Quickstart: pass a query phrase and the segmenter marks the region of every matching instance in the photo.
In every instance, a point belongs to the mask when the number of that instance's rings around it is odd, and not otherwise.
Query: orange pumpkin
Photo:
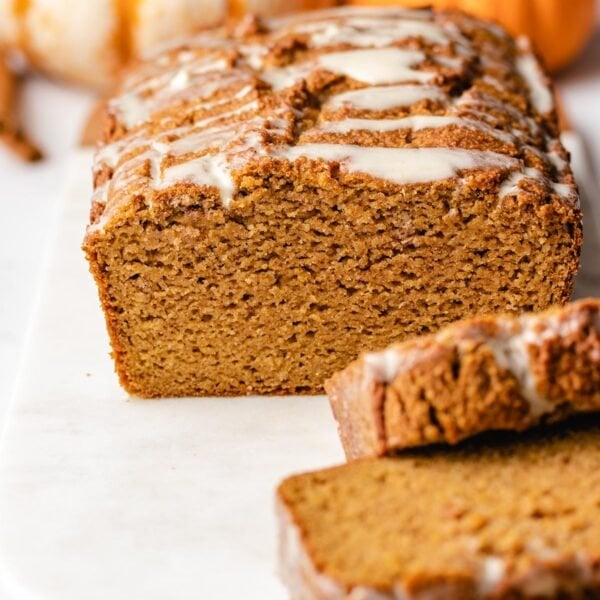
[[[399,5],[412,7],[433,6],[437,8],[461,9],[483,19],[497,21],[514,35],[524,34],[530,37],[549,70],[556,71],[568,65],[581,51],[587,42],[595,26],[595,18],[596,0],[349,0],[349,4],[362,5]]]
[[[164,41],[183,36],[199,29],[218,25],[229,17],[238,17],[247,12],[264,15],[271,15],[289,11],[317,8],[334,4],[337,0],[0,0],[0,46],[23,53],[34,65],[43,71],[96,87],[108,87],[118,71],[129,58],[142,54]]]

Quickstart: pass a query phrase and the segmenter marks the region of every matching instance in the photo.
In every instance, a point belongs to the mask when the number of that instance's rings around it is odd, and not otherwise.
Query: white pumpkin
[[[238,17],[247,12],[263,15],[278,14],[287,11],[315,8],[335,4],[335,0],[0,0],[0,44],[23,53],[33,65],[48,73],[96,87],[108,87],[122,66],[132,57],[146,52],[161,42],[186,35],[194,31],[223,23],[228,16]]]

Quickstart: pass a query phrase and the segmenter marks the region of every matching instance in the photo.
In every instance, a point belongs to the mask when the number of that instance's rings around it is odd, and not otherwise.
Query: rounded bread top
[[[431,186],[433,182],[451,181],[454,188],[473,185],[501,200],[527,193],[541,205],[551,201],[574,206],[579,200],[566,153],[558,139],[558,126],[549,82],[525,39],[514,40],[500,28],[456,12],[378,8],[344,7],[273,19],[248,18],[235,28],[205,32],[148,56],[125,75],[118,93],[109,103],[105,141],[96,154],[91,231],[101,231],[134,197],[143,199],[148,208],[173,200],[172,190],[216,200],[225,209],[251,192],[257,181],[265,177],[302,178],[317,185],[325,179],[337,184],[394,192],[400,186]]]

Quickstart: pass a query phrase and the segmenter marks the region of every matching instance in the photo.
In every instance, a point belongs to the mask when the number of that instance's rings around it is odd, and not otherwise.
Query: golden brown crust
[[[359,363],[355,362],[346,369],[332,378],[333,383],[326,387],[333,412],[339,427],[339,434],[344,448],[361,448],[366,455],[380,456],[385,453],[386,448],[385,437],[385,415],[384,411],[385,385],[371,378],[363,377],[364,373]]]
[[[279,570],[292,598],[306,600],[338,600],[358,598],[365,600],[424,600],[432,598],[448,600],[501,600],[550,599],[579,600],[597,598],[600,593],[600,534],[597,517],[599,497],[600,423],[597,416],[519,435],[485,436],[453,448],[430,448],[414,450],[392,458],[361,460],[339,467],[293,476],[281,483],[277,493],[280,545]]]
[[[402,448],[440,442],[456,443],[465,438],[490,429],[522,430],[542,422],[561,420],[573,413],[600,410],[600,301],[589,299],[537,315],[478,318],[457,323],[433,335],[395,345],[385,351],[365,355],[330,380],[326,385],[348,459],[379,456]],[[386,425],[377,445],[365,443],[363,434],[382,421]],[[373,396],[362,392],[383,387],[374,404]]]
[[[94,200],[84,246],[98,284],[120,377],[130,392],[143,396],[321,392],[323,380],[354,358],[366,342],[373,350],[413,334],[432,331],[461,317],[499,310],[517,312],[566,302],[571,294],[581,243],[581,216],[567,155],[557,138],[558,130],[548,83],[528,49],[495,27],[474,21],[462,14],[347,8],[273,20],[248,20],[235,30],[206,33],[141,63],[128,75],[118,96],[109,102],[105,141],[96,158]]]

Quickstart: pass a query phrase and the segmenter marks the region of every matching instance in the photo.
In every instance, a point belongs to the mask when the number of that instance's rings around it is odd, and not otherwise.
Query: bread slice
[[[523,430],[538,423],[559,420],[572,413],[600,410],[600,300],[588,299],[542,313],[513,317],[508,315],[477,318],[455,323],[434,335],[424,336],[391,346],[384,351],[365,354],[329,381],[326,386],[346,454],[349,459],[382,455],[402,448],[438,442],[454,443],[482,431],[494,429]]]
[[[280,533],[280,572],[293,600],[445,600],[600,599],[600,418],[587,416],[586,420],[519,435],[507,432],[468,441],[458,446],[407,450],[401,456],[354,461],[343,466],[295,476],[284,481],[277,490]]]
[[[497,27],[457,13],[345,7],[270,20],[247,20],[236,31],[208,31],[141,63],[128,75],[119,94],[109,102],[105,143],[96,156],[94,201],[84,246],[99,289],[120,381],[130,393],[140,396],[321,393],[325,379],[357,357],[360,350],[381,348],[396,340],[431,331],[460,318],[485,312],[537,310],[569,300],[581,243],[581,219],[576,188],[566,152],[560,144],[551,86],[525,41],[516,42]]]

